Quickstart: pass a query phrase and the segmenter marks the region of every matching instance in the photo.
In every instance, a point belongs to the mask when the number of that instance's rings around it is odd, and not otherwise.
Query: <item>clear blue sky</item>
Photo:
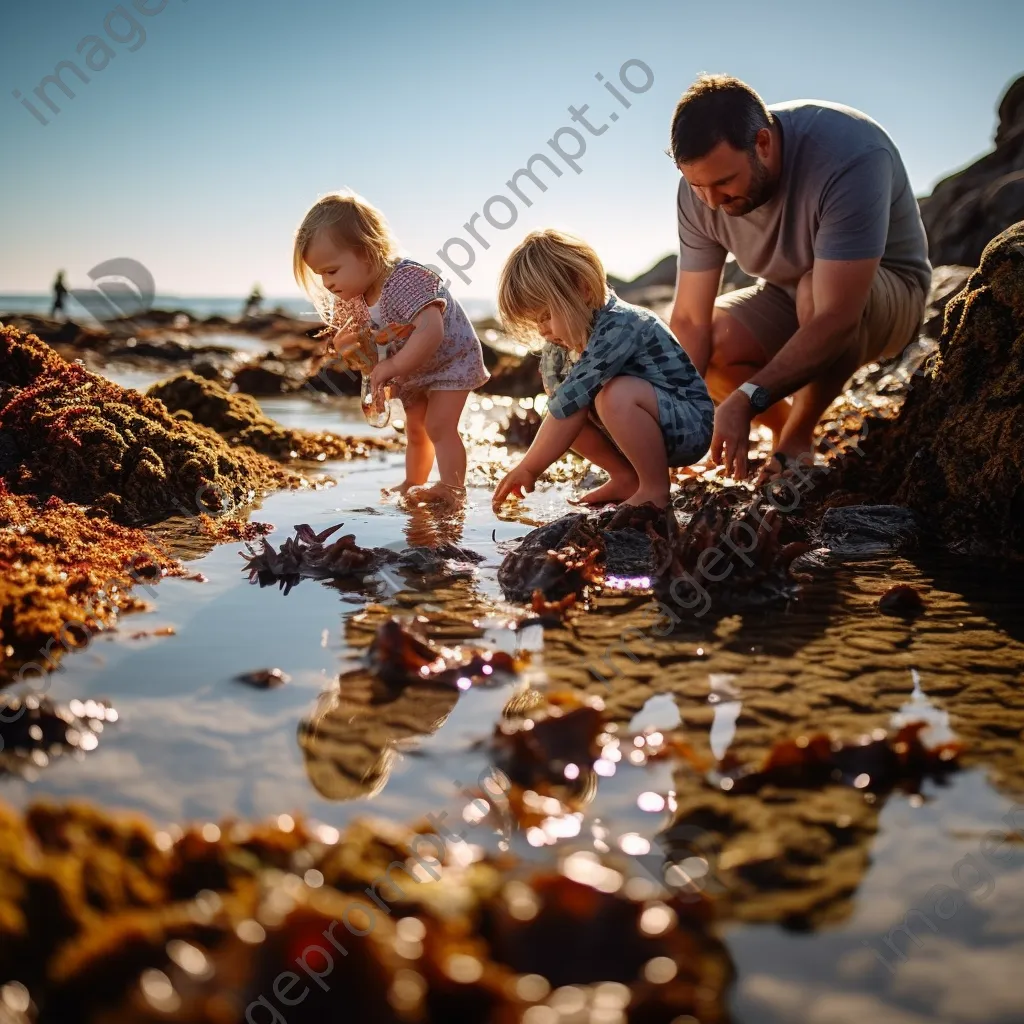
[[[768,103],[809,96],[852,104],[882,122],[900,147],[918,193],[990,146],[998,98],[1009,80],[1024,71],[1024,5],[1017,0],[857,0],[735,0],[725,3],[528,0],[510,5],[464,0],[349,2],[334,0],[167,0],[165,9],[146,19],[125,2],[148,36],[132,53],[133,28],[120,18],[103,28],[112,0],[5,0],[1,17],[3,48],[0,136],[5,144],[0,292],[46,291],[57,266],[66,267],[73,285],[85,285],[87,269],[108,258],[130,256],[150,268],[160,293],[242,294],[257,280],[268,295],[296,293],[289,268],[293,230],[316,195],[348,185],[381,206],[408,254],[425,262],[495,193],[509,194],[504,182],[562,126],[571,124],[567,106],[587,104],[598,127],[614,109],[622,114],[601,136],[588,138],[579,176],[564,168],[509,230],[483,229],[491,243],[455,294],[489,297],[503,258],[528,228],[553,224],[577,232],[597,247],[612,274],[631,277],[676,245],[673,212],[678,173],[664,152],[673,103],[700,70],[732,72],[757,88]],[[75,99],[50,90],[61,110],[43,127],[11,94],[28,96],[61,59],[85,64],[75,48],[90,33],[101,36],[117,55],[85,85],[67,74]],[[624,110],[594,77],[598,72],[618,84],[618,69],[631,58],[649,65],[655,81]],[[162,0],[137,0],[152,11]]]

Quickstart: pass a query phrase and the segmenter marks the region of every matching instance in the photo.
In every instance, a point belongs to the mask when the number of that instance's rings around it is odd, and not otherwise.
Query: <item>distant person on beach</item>
[[[246,301],[242,316],[244,319],[259,312],[263,297],[258,284],[256,284]]]
[[[388,346],[387,357],[375,365],[369,378],[372,393],[390,384],[405,408],[407,442],[405,479],[394,491],[424,500],[456,505],[464,500],[467,455],[457,427],[469,393],[489,380],[481,345],[467,314],[433,271],[415,261],[397,256],[397,244],[382,213],[361,197],[348,191],[328,194],[317,201],[305,215],[295,237],[293,260],[294,277],[327,321],[338,329],[328,343],[338,352],[354,341],[359,326],[386,327],[396,324],[412,324],[416,328],[404,343],[395,341]],[[424,487],[436,458],[441,482],[430,488]]]
[[[55,319],[57,313],[59,312],[66,317],[66,313],[64,307],[64,300],[68,293],[68,290],[64,282],[64,271],[60,270],[57,275],[53,287],[53,301],[50,316]]]
[[[927,241],[917,202],[897,147],[879,124],[854,108],[805,99],[766,107],[754,89],[733,77],[704,75],[679,100],[671,125],[671,154],[681,173],[677,204],[679,243],[678,279],[670,326],[707,382],[717,407],[711,458],[738,479],[748,476],[747,454],[752,420],[771,428],[775,455],[761,478],[776,476],[797,460],[813,460],[813,431],[854,370],[871,361],[897,357],[916,335],[922,320],[931,278]],[[717,297],[721,272],[728,252],[757,284]]]
[[[554,229],[531,232],[512,252],[501,273],[497,301],[503,322],[512,333],[522,336],[538,333],[546,339],[540,361],[543,384],[549,398],[547,412],[525,457],[500,481],[492,500],[496,511],[508,496],[532,491],[538,477],[570,449],[608,472],[610,480],[580,498],[581,503],[598,505],[611,502],[638,505],[650,502],[665,508],[669,499],[669,466],[690,466],[707,452],[712,436],[714,406],[701,375],[665,325],[652,312],[624,302],[608,290],[605,270],[596,252],[587,243]]]

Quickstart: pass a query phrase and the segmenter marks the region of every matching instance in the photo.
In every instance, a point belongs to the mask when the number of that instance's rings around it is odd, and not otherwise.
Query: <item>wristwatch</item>
[[[770,392],[766,388],[754,384],[749,381],[740,385],[737,389],[747,395],[751,406],[755,413],[762,413],[770,407],[772,403]]]

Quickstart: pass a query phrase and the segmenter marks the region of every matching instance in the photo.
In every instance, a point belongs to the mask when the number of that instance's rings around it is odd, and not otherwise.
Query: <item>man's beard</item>
[[[756,154],[752,153],[748,156],[751,168],[751,180],[748,194],[744,197],[742,205],[734,209],[726,208],[726,213],[731,216],[742,216],[748,214],[770,200],[774,195],[777,189],[777,181],[773,181],[767,167],[757,158]]]

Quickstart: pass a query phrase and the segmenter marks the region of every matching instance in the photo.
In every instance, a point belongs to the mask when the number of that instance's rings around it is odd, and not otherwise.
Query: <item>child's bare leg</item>
[[[468,396],[468,390],[453,391],[433,391],[428,394],[425,421],[425,430],[436,454],[441,485],[438,496],[443,489],[453,489],[458,492],[464,489],[467,465],[466,451],[458,431],[458,424]]]
[[[666,450],[657,407],[657,398],[653,385],[639,378],[619,376],[606,383],[597,395],[596,404],[603,423],[639,478],[638,486],[634,493],[626,498],[625,503],[636,506],[651,501],[660,507],[667,505],[669,498],[669,482]]]
[[[406,469],[405,480],[393,491],[403,494],[411,487],[425,483],[432,468],[435,456],[434,446],[426,430],[427,401],[425,394],[420,400],[403,403],[406,420]]]
[[[639,485],[638,477],[632,466],[597,426],[588,420],[572,445],[572,450],[593,464],[608,472],[610,479],[604,484],[580,496],[579,503],[596,505],[611,502],[621,502],[635,493]]]

